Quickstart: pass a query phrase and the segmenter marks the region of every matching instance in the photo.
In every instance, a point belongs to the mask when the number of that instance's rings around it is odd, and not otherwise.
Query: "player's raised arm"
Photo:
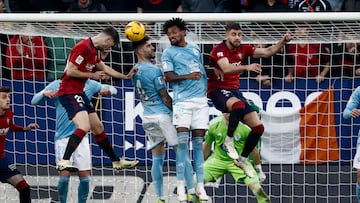
[[[263,57],[269,57],[279,52],[284,46],[286,44],[292,40],[294,38],[288,33],[286,33],[277,43],[269,47],[265,48],[256,48],[254,52],[252,57],[256,58]]]

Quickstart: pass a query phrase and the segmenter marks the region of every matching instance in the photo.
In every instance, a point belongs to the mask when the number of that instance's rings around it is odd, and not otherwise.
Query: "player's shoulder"
[[[218,116],[214,118],[211,120],[210,119],[209,125],[212,126],[218,125],[219,123],[223,121],[224,117],[221,115],[219,116]]]
[[[6,110],[4,115],[6,116],[4,117],[12,118],[14,114],[10,109],[8,109]]]

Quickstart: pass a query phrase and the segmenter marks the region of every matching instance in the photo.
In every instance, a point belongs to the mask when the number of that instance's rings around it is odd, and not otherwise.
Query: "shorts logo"
[[[12,171],[16,170],[16,168],[15,164],[10,164],[9,166],[8,164],[8,168]]]

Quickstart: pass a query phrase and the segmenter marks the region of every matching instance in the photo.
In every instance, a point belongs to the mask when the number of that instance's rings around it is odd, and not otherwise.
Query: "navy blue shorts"
[[[7,158],[0,158],[0,181],[4,183],[7,183],[7,179],[12,178],[10,177],[14,176],[18,174],[21,174],[16,168],[15,164],[11,164],[8,160]]]
[[[84,93],[80,93],[82,94],[71,94],[59,96],[59,100],[61,104],[65,109],[68,115],[68,118],[71,119],[79,112],[82,111],[88,111],[86,112],[91,113],[95,112],[93,105]]]
[[[224,113],[229,113],[229,111],[226,106],[226,104],[227,100],[233,97],[237,98],[246,105],[242,113],[242,115],[246,115],[248,113],[255,111],[251,104],[243,95],[239,90],[233,90],[219,89],[215,89],[208,94],[208,96],[212,101],[212,102],[215,107],[215,108]]]

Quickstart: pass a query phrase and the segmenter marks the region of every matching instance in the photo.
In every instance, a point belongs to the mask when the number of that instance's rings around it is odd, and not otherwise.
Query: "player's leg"
[[[177,187],[177,197],[179,201],[186,201],[187,199],[185,191],[185,179],[188,188],[188,192],[195,194],[193,179],[193,172],[189,153],[189,149],[188,145],[190,136],[189,129],[191,123],[192,117],[192,111],[188,109],[186,102],[179,102],[174,104],[173,109],[173,124],[176,126],[178,142],[178,147],[176,153],[176,165]]]
[[[61,171],[60,170],[58,184],[57,186],[58,190],[59,202],[62,203],[66,203],[67,201],[68,188],[70,176],[72,174],[69,171],[65,170]]]
[[[225,139],[223,147],[227,152],[229,156],[233,159],[237,159],[240,157],[235,149],[233,142],[233,134],[240,120],[241,119],[239,114],[241,113],[241,106],[239,102],[241,101],[230,91],[222,89],[216,89],[209,94],[210,99],[211,98],[212,102],[217,109],[222,112],[230,112],[230,116],[228,128],[228,135]]]
[[[358,139],[357,147],[355,157],[354,155],[353,162],[353,169],[354,167],[357,171],[357,177],[356,192],[357,198],[360,203],[360,143],[359,145],[360,139]]]
[[[90,188],[90,183],[91,161],[91,155],[89,138],[87,135],[82,141],[75,152],[73,154],[73,158],[74,166],[76,166],[79,170],[78,174],[79,178],[78,193],[78,203],[86,203],[87,201],[88,196]]]
[[[60,102],[67,112],[69,118],[73,121],[77,128],[70,136],[65,152],[61,161],[57,162],[57,170],[61,171],[62,170],[77,171],[77,169],[71,165],[69,160],[72,154],[76,149],[79,144],[83,138],[90,129],[89,119],[88,114],[86,110],[90,105],[89,101],[85,95],[86,94],[79,94],[75,95],[68,95],[60,96],[59,99]]]
[[[163,200],[164,202],[163,191],[163,165],[165,154],[165,149],[163,141],[156,146],[156,147],[152,149],[152,158],[153,158],[152,162],[151,174],[155,189],[158,199]]]
[[[92,133],[93,131],[95,140],[99,146],[109,157],[112,161],[114,171],[119,173],[121,169],[126,168],[131,168],[137,165],[138,161],[136,160],[132,161],[128,161],[124,159],[120,159],[116,154],[104,130],[104,127],[102,123],[96,113],[97,112],[90,112],[89,115],[90,122]]]
[[[12,176],[6,180],[8,183],[12,185],[18,190],[19,194],[20,203],[31,203],[30,191],[31,191],[29,186],[28,184],[20,173],[13,176]]]

